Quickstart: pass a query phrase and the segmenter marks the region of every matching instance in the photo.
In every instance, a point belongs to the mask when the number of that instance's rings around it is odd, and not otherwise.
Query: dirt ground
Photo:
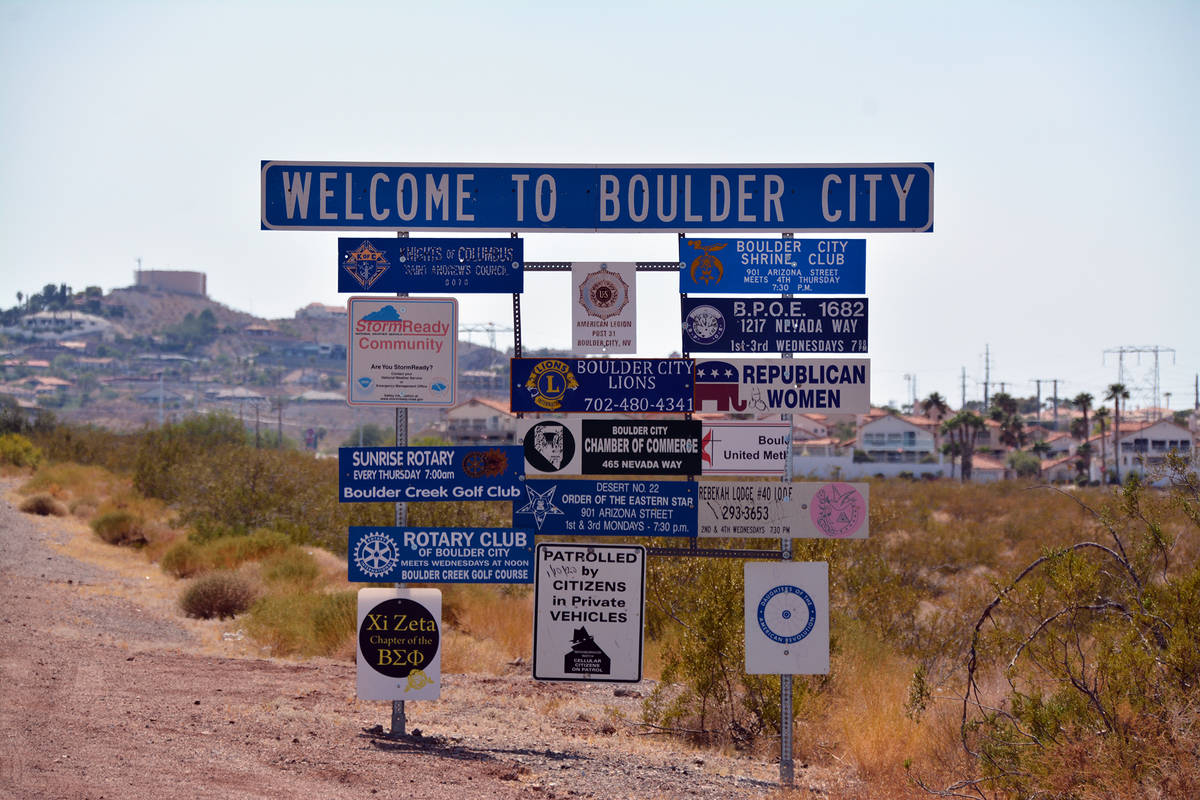
[[[391,704],[356,700],[354,665],[321,659],[298,661],[269,658],[238,632],[237,622],[203,622],[184,618],[174,605],[180,586],[136,553],[103,544],[77,519],[31,517],[16,510],[15,479],[0,480],[0,798],[253,798],[276,797],[339,798],[397,797],[436,800],[475,798],[672,798],[853,797],[859,794],[840,777],[796,762],[796,789],[780,794],[778,763],[694,750],[636,726],[646,685],[586,685],[533,682],[526,665],[501,676],[446,674],[440,700],[408,704],[408,738],[392,742],[381,734],[390,727]]]

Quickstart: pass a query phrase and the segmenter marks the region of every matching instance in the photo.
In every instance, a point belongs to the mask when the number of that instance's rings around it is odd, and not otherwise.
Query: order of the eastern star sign
[[[553,505],[553,496],[558,486],[552,486],[544,492],[539,492],[526,485],[526,489],[530,498],[526,505],[515,512],[519,514],[528,513],[533,514],[538,528],[540,530],[547,516],[551,514],[561,515],[565,512]]]

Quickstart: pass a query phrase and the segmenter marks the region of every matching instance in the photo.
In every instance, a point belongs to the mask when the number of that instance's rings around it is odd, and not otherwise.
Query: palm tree
[[[963,482],[969,481],[971,477],[974,446],[979,433],[986,428],[983,417],[973,412],[963,410],[941,425],[942,432],[950,437],[952,443],[957,445],[961,462],[960,476]]]
[[[1110,416],[1110,412],[1106,406],[1100,406],[1095,411],[1094,418],[1099,430],[1101,453],[1101,466],[1103,472],[1106,462],[1106,448],[1105,444],[1106,424]]]
[[[1122,383],[1113,383],[1108,386],[1105,399],[1113,401],[1114,405],[1113,419],[1114,455],[1115,478],[1119,486],[1121,482],[1120,469],[1120,447],[1119,443],[1120,407],[1121,401],[1130,399],[1130,393],[1127,387]]]
[[[1094,399],[1092,394],[1082,391],[1069,401],[1073,405],[1082,412],[1082,422],[1078,427],[1072,426],[1072,435],[1078,434],[1077,438],[1086,443],[1090,433],[1088,421],[1088,413],[1092,406]],[[1083,471],[1090,477],[1091,453],[1090,448],[1081,453],[1081,462]]]
[[[1031,444],[1030,451],[1037,456],[1039,461],[1038,476],[1040,478],[1042,474],[1042,463],[1052,448],[1044,439],[1040,439]]]
[[[933,431],[935,451],[940,451],[940,424],[950,408],[944,397],[935,391],[919,403],[926,417],[931,417],[930,411],[934,412],[932,416],[934,424]]]

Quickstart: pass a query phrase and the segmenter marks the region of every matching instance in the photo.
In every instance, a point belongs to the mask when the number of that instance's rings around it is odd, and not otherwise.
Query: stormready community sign
[[[933,163],[745,165],[612,165],[307,162],[266,160],[260,163],[260,220],[263,230],[391,230],[568,231],[591,232],[699,231],[822,232],[881,231],[929,232],[933,230]]]
[[[442,601],[440,589],[359,589],[357,600],[357,698],[364,700],[435,700],[440,696],[442,640],[441,611]]]
[[[744,564],[744,602],[745,668],[746,674],[779,674],[784,675],[829,674],[830,661],[828,564],[823,562],[752,562]]]
[[[761,414],[818,412],[867,413],[870,403],[870,360],[866,358],[840,358],[836,359],[697,359],[695,370],[695,412],[751,412]]]
[[[701,471],[701,421],[672,419],[657,421],[626,419],[596,419],[584,418],[532,421],[518,420],[517,437],[523,448],[526,474],[651,475],[698,475]]]
[[[409,407],[454,405],[456,401],[457,300],[453,298],[392,298],[352,297],[348,303],[349,330],[347,400],[350,405]]]
[[[532,560],[533,534],[527,530],[458,528],[361,527],[349,527],[348,563],[348,581],[356,582],[498,583],[525,584],[533,582]]]
[[[510,408],[513,412],[602,413],[681,413],[693,410],[693,360],[676,358],[513,358],[511,362]]]
[[[684,350],[694,352],[773,353],[867,353],[867,299],[795,299],[683,297],[681,301]]]
[[[407,293],[411,292],[514,293],[523,291],[523,241],[518,238],[488,239],[338,238],[339,292]]]
[[[542,680],[621,682],[639,682],[642,676],[645,563],[645,548],[634,545],[595,545],[556,543],[539,543],[536,550],[535,615],[533,658],[533,678]]]
[[[698,239],[684,238],[679,240],[680,291],[684,293],[859,294],[865,293],[865,239],[797,239],[793,238],[717,239]]]
[[[698,488],[698,519],[697,536],[703,538],[800,538],[861,539],[868,537],[868,483],[787,483],[710,481],[700,480]]]
[[[689,481],[649,481],[538,480],[530,479],[525,482],[525,499],[513,503],[514,524],[541,534],[678,537],[692,535],[696,527],[696,483]]]
[[[620,354],[636,352],[636,264],[632,262],[573,262],[572,267],[572,352],[576,354]]]
[[[511,500],[521,496],[521,479],[524,473],[522,448],[515,446],[449,446],[413,447],[345,447],[339,449],[339,498],[341,502],[476,501]]]
[[[708,475],[783,476],[786,470],[789,424],[781,422],[702,421],[702,473]]]

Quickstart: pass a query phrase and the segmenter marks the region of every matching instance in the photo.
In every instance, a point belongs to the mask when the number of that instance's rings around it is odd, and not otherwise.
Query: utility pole
[[[990,345],[985,344],[985,372],[984,387],[983,410],[986,412],[989,406],[989,393],[990,371]]]
[[[1053,379],[1053,389],[1054,393],[1053,408],[1053,418],[1056,432],[1058,429],[1058,388],[1057,390],[1058,379]]]
[[[960,410],[964,410],[966,402],[966,378],[965,365],[961,369],[961,397]]]
[[[1032,379],[1036,386],[1036,420],[1040,425],[1041,419],[1041,379]]]

